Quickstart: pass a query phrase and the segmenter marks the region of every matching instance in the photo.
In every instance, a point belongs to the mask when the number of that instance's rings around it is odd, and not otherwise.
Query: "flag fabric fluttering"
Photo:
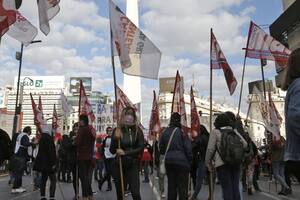
[[[217,40],[212,31],[211,32],[211,68],[214,69],[223,69],[224,74],[226,81],[230,94],[231,95],[233,94],[235,90],[237,85],[237,81],[233,73],[233,72],[228,63],[217,41]]]
[[[31,100],[33,113],[34,115],[34,123],[36,127],[37,133],[38,134],[42,133],[42,125],[46,123],[44,119],[43,114],[39,107],[40,107],[40,106],[36,104],[31,93],[30,94]]]
[[[0,0],[0,38],[8,31],[10,26],[15,23],[16,19],[16,14],[14,1],[8,0]]]
[[[246,57],[258,59],[263,59],[275,61],[277,66],[275,67],[282,69],[286,67],[289,56],[291,52],[291,51],[278,41],[276,40],[257,25],[253,22],[251,21],[249,29],[247,46],[245,50],[246,50]]]
[[[37,0],[38,9],[39,17],[39,22],[40,30],[46,35],[48,35],[50,31],[50,27],[49,22],[52,18],[56,16],[60,10],[59,4],[59,0]]]
[[[268,92],[269,104],[269,127],[271,130],[271,131],[275,137],[276,140],[279,140],[280,138],[280,127],[282,123],[282,118],[279,113],[272,98],[271,92]]]
[[[191,136],[192,138],[196,138],[198,136],[200,129],[200,121],[196,106],[195,100],[194,97],[193,87],[191,87],[190,97],[191,99],[191,128],[190,133],[191,131]]]
[[[86,94],[84,86],[82,80],[80,82],[80,96],[79,107],[80,115],[83,114],[88,116],[89,117],[89,121],[90,123],[94,122],[96,118],[93,112],[93,110],[92,106],[89,101]]]
[[[159,111],[157,101],[156,94],[154,90],[153,93],[153,99],[151,115],[149,125],[149,135],[154,136],[156,140],[156,136],[159,136],[161,131],[161,127],[159,117]]]
[[[56,109],[56,105],[54,104],[53,112],[52,123],[52,132],[54,136],[54,140],[57,141],[61,140],[62,138],[59,128],[58,117]]]
[[[112,47],[111,47],[114,52],[114,55],[119,57],[123,73],[130,75],[143,77],[153,79],[157,79],[160,65],[161,57],[161,52],[143,32],[132,22],[126,16],[120,9],[119,7],[112,2],[112,0],[109,0],[110,20]]]
[[[16,11],[16,20],[14,24],[10,26],[8,31],[7,32],[8,35],[13,38],[17,40],[26,46],[28,46],[34,39],[38,33],[38,32],[37,28],[30,23],[19,11]]]
[[[61,99],[62,109],[64,116],[67,117],[72,111],[72,106],[69,104],[67,99],[63,92],[61,92],[60,99]]]
[[[135,109],[138,119],[139,117],[138,108],[132,103],[126,95],[120,88],[119,86],[116,86],[117,98],[116,112],[114,113],[118,116],[115,116],[115,120],[116,118],[118,122],[119,121],[122,113],[123,109],[127,107],[131,107]]]
[[[172,113],[176,112],[180,114],[181,118],[181,123],[184,134],[188,134],[189,130],[187,123],[187,119],[185,106],[184,95],[184,87],[182,77],[180,77],[179,71],[177,71],[175,81],[173,96],[171,113]]]
[[[43,109],[41,96],[39,96],[38,108],[42,114],[42,118],[44,121],[44,116]]]

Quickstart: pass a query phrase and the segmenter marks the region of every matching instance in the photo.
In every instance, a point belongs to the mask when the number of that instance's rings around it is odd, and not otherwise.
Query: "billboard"
[[[20,79],[20,85],[23,85],[24,89],[36,90],[51,89],[63,89],[65,84],[65,80],[64,76],[21,76]],[[14,87],[16,90],[17,86],[18,77],[15,77],[14,80]]]
[[[173,93],[174,89],[175,81],[175,77],[167,77],[165,78],[160,78],[159,81],[159,92],[164,93],[164,92],[168,92]],[[183,83],[183,77],[181,77],[182,81]]]
[[[82,80],[83,84],[84,87],[86,92],[91,92],[92,90],[92,78],[90,77],[71,77],[70,80],[70,93],[75,94],[79,94],[80,86],[80,80]]]

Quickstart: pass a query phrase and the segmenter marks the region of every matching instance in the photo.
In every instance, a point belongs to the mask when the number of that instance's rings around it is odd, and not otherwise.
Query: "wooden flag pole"
[[[113,47],[114,49],[112,35],[112,31],[110,28],[110,33],[111,39],[110,37],[111,47],[111,58],[113,74],[114,87],[115,101],[115,109],[117,121],[117,128],[118,126],[118,122],[119,118],[118,114],[119,114],[117,106],[118,102],[117,95],[117,89],[116,76],[115,67],[114,56],[114,52]],[[125,197],[124,180],[122,164],[121,156],[118,156],[118,158],[120,173],[121,185],[122,199],[126,198]],[[118,147],[120,150],[121,146],[120,143],[121,137],[118,140]]]
[[[210,120],[209,118],[210,124],[210,135],[212,132],[212,113],[213,115],[212,110],[212,78],[213,74],[211,73],[213,73],[212,66],[212,61],[211,57],[212,51],[212,27],[211,29],[211,36],[210,40],[211,38],[210,47]],[[210,178],[209,176],[209,198],[207,199],[212,200],[213,200],[213,192],[214,194],[213,187],[213,182],[212,180],[213,174],[212,170],[209,174]]]

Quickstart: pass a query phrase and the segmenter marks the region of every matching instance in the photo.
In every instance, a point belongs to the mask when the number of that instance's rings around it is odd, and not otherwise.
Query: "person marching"
[[[89,120],[87,115],[80,115],[79,118],[79,127],[76,139],[75,140],[75,144],[77,148],[77,154],[78,168],[79,178],[81,183],[83,200],[89,200],[93,199],[92,183],[93,163],[94,145],[96,137],[96,132],[94,128],[90,125],[89,124]]]
[[[34,163],[33,170],[36,171],[41,172],[41,179],[40,192],[41,200],[46,200],[45,194],[46,192],[46,184],[48,177],[50,180],[50,200],[54,200],[55,196],[56,184],[56,174],[58,162],[57,156],[56,154],[56,150],[53,137],[52,138],[51,133],[48,128],[47,125],[42,125],[42,131],[41,136],[39,142],[39,147],[37,155]]]
[[[172,113],[169,126],[165,130],[161,137],[159,146],[160,152],[164,157],[163,159],[165,163],[166,172],[168,180],[168,200],[176,200],[178,195],[180,200],[188,200],[188,186],[189,174],[191,166],[192,160],[192,145],[190,140],[187,135],[184,134],[181,129],[181,121],[179,113]]]
[[[108,184],[106,192],[107,191],[111,191],[112,189],[111,180],[112,170],[111,172],[112,167],[112,163],[115,157],[116,156],[109,151],[111,144],[112,127],[107,127],[106,130],[107,137],[104,139],[101,148],[101,152],[103,159],[104,157],[105,172],[104,177],[98,181],[98,187],[100,192],[105,181],[107,181]]]
[[[139,171],[139,166],[140,162],[139,160],[139,156],[142,152],[144,148],[144,136],[142,130],[139,126],[138,120],[134,108],[130,107],[127,107],[123,109],[122,113],[118,127],[114,129],[110,148],[110,152],[117,155],[116,159],[114,159],[113,166],[113,175],[115,182],[117,197],[118,200],[123,200],[123,194],[124,184],[122,187],[122,182],[123,184],[125,179],[128,184],[132,195],[133,200],[141,200],[140,188]],[[122,163],[121,169],[123,173],[123,177],[121,175],[119,160],[121,157]],[[123,181],[121,179],[123,178]]]

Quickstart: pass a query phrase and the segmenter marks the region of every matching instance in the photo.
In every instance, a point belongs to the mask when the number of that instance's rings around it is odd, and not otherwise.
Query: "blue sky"
[[[243,55],[242,49],[245,45],[250,19],[259,24],[271,24],[282,12],[282,0],[276,0],[151,0],[140,0],[140,24],[141,28],[161,50],[163,54],[160,73],[161,77],[175,75],[177,68],[185,78],[185,86],[187,90],[193,82],[194,75],[195,85],[202,96],[207,96],[208,92],[209,51],[209,30],[212,26],[221,47],[239,82],[242,69]],[[46,37],[39,33],[36,39],[42,39],[43,43],[26,47],[24,53],[24,62],[22,75],[63,75],[67,78],[71,76],[93,76],[93,89],[112,93],[112,74],[110,64],[110,51],[107,0],[61,0],[61,12],[51,22],[51,33]],[[20,44],[6,35],[2,41],[0,48],[0,66],[3,76],[0,80],[0,86],[13,83],[13,78],[17,73],[18,64],[14,57],[14,52],[20,49]],[[225,82],[222,71],[214,71],[214,101],[223,102],[237,106],[239,90],[239,84],[234,95],[230,98]],[[158,81],[142,79],[143,97],[143,104],[145,115],[149,115],[152,99],[152,89],[158,90]],[[252,60],[248,59],[247,64],[245,86],[245,94],[248,94],[247,82],[259,79],[260,69],[258,60]],[[21,11],[34,25],[38,26],[36,0],[28,0],[23,2]],[[274,63],[270,63],[266,68],[266,75],[271,80],[275,76]],[[125,0],[115,0],[115,1],[125,13]],[[117,69],[118,84],[122,86],[122,75],[119,68]],[[243,95],[243,111],[246,109],[246,95]]]

